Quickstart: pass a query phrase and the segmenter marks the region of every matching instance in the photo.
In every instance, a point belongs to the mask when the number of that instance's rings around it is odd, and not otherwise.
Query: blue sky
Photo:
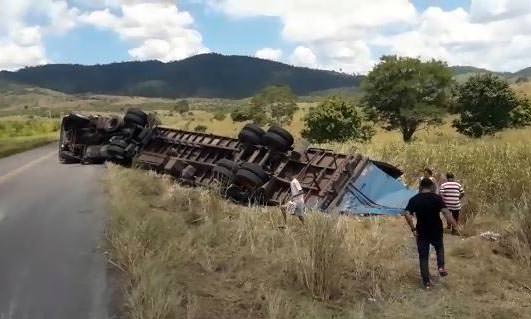
[[[531,5],[528,0],[330,0],[326,2],[317,0],[50,0],[0,0],[0,69],[12,69],[44,63],[69,63],[92,64],[122,61],[156,59],[167,62],[206,52],[255,56],[303,66],[344,71],[350,73],[366,73],[384,53],[443,59],[450,64],[469,65],[512,71],[531,65]]]

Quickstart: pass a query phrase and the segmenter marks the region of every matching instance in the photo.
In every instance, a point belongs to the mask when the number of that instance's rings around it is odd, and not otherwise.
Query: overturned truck
[[[339,154],[327,149],[294,147],[294,139],[289,132],[278,126],[272,126],[266,131],[256,124],[247,124],[239,133],[237,138],[174,129],[156,125],[148,115],[139,109],[129,109],[124,116],[88,116],[72,113],[64,117],[61,124],[59,148],[59,160],[63,163],[95,164],[110,161],[127,166],[133,166],[173,176],[180,183],[191,186],[215,187],[225,197],[239,203],[263,205],[280,205],[291,199],[290,182],[296,178],[303,188],[306,205],[311,208],[323,211],[335,211],[346,214],[395,215],[401,212],[414,192],[402,184],[398,179],[402,174],[401,170],[390,164],[372,160],[360,154]]]

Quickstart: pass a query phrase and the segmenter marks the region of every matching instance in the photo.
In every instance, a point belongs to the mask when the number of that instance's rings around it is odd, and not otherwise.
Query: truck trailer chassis
[[[269,205],[280,205],[291,199],[290,182],[296,178],[302,186],[307,207],[327,212],[335,211],[343,214],[393,215],[400,214],[413,192],[397,180],[402,174],[401,170],[390,164],[372,160],[360,154],[340,154],[329,150],[317,148],[293,148],[294,140],[289,132],[277,126],[272,126],[266,132],[256,124],[247,124],[240,132],[237,138],[168,128],[156,125],[149,115],[137,109],[129,109],[124,116],[86,116],[72,113],[64,117],[61,124],[59,148],[59,160],[64,163],[96,164],[111,161],[126,166],[133,166],[172,176],[179,183],[190,186],[215,187],[225,198],[244,204]]]

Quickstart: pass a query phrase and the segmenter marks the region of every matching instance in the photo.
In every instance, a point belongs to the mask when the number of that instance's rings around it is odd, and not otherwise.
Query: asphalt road
[[[55,144],[43,147],[9,157],[0,160],[0,319],[56,319],[113,318],[111,303],[112,291],[106,262],[101,248],[105,221],[105,202],[101,180],[104,168],[100,166],[62,165],[58,163]]]

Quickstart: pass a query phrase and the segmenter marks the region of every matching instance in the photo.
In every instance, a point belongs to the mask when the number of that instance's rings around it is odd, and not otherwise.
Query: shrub
[[[374,130],[368,125],[364,125],[362,116],[353,104],[338,97],[331,97],[316,107],[311,109],[305,118],[305,128],[302,133],[303,136],[313,142],[320,143],[334,141],[344,141],[348,140],[367,141],[371,139],[374,134]]]
[[[194,127],[194,131],[197,132],[206,132],[207,128],[205,125],[196,125],[198,126]]]
[[[181,114],[183,114],[189,111],[191,109],[187,100],[182,100],[180,101],[179,101],[173,106],[173,110]]]
[[[294,114],[298,108],[296,104],[297,100],[297,96],[294,94],[289,86],[284,85],[282,86],[270,86],[265,88],[257,94],[251,99],[251,116],[254,122],[262,124],[273,123],[281,125],[285,125],[291,123]]]
[[[214,113],[214,114],[213,118],[218,121],[222,121],[225,120],[226,116],[226,114],[222,112],[218,112]]]
[[[251,120],[251,112],[250,107],[246,106],[241,107],[233,110],[230,115],[233,121],[236,122],[242,122],[246,121]]]
[[[458,132],[471,137],[478,137],[495,133],[502,130],[515,125],[528,125],[529,117],[528,104],[527,100],[521,100],[510,87],[507,81],[492,74],[479,74],[469,79],[463,84],[458,87],[456,99],[456,108],[461,118],[454,121],[453,127],[456,127]]]

